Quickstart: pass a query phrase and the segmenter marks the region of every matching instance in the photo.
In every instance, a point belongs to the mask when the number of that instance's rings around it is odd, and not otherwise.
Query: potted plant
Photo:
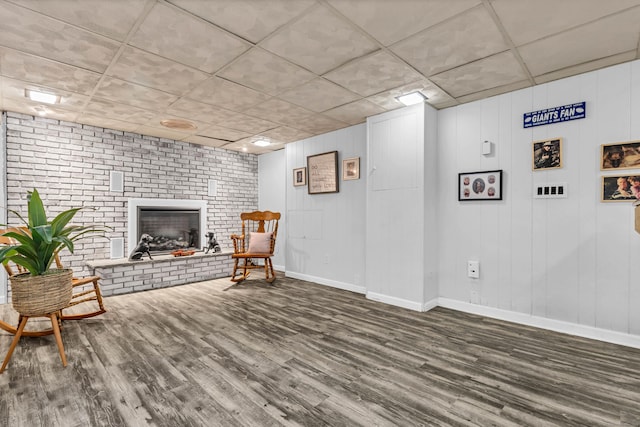
[[[95,233],[102,233],[110,227],[91,225],[87,226],[67,225],[81,208],[72,208],[61,213],[49,222],[42,201],[36,189],[28,193],[28,220],[24,219],[18,212],[9,210],[24,223],[24,227],[12,229],[2,235],[17,241],[0,249],[0,261],[4,264],[12,262],[24,268],[28,272],[10,277],[12,292],[12,303],[17,312],[24,316],[32,316],[52,313],[68,306],[72,296],[72,269],[52,269],[51,266],[57,253],[67,247],[73,254],[75,241]]]

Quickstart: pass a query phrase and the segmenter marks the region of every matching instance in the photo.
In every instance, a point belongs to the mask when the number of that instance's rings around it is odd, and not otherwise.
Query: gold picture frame
[[[342,164],[342,177],[343,181],[352,180],[356,180],[360,178],[360,157],[354,157],[352,158],[343,159]]]
[[[602,176],[601,187],[601,202],[631,202],[640,200],[640,173],[636,174]]]
[[[638,169],[640,169],[640,141],[630,141],[628,142],[624,142],[605,144],[601,144],[600,169],[603,170]]]

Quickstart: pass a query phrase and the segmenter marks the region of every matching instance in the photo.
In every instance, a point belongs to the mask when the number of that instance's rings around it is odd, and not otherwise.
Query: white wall
[[[440,190],[437,202],[439,225],[438,243],[440,248],[439,291],[442,299],[468,303],[546,319],[636,335],[640,334],[640,283],[634,275],[640,247],[640,237],[633,230],[633,210],[630,202],[604,203],[600,201],[600,176],[617,174],[599,171],[600,144],[640,139],[640,63],[636,61],[475,102],[438,111],[438,183]],[[490,169],[504,169],[504,200],[497,202],[457,202],[457,173]],[[581,101],[587,102],[587,119],[523,129],[522,113]],[[531,171],[532,141],[551,137],[563,137],[563,168],[545,171]],[[536,199],[532,197],[534,184],[567,182],[568,195],[567,199]],[[479,281],[465,277],[467,259],[479,259],[481,275]],[[494,143],[494,155],[481,155],[481,144],[485,139]],[[616,172],[632,175],[640,174],[640,170]]]
[[[365,191],[367,178],[362,165],[366,164],[366,125],[357,125],[286,145],[286,212],[287,218],[286,275],[357,292],[364,293],[365,229]],[[309,195],[307,186],[293,187],[293,169],[307,166],[307,156],[327,152],[338,150],[339,192],[335,193]],[[361,157],[361,176],[360,180],[342,181],[342,160],[351,157]]]
[[[259,179],[258,186],[258,209],[281,213],[281,219],[279,223],[278,236],[276,241],[276,245],[272,261],[275,269],[281,271],[285,271],[285,259],[287,235],[286,230],[286,161],[285,150],[278,150],[258,157],[258,175],[264,179]]]

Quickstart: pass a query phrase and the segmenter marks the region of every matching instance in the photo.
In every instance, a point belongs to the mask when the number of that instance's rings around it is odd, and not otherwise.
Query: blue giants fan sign
[[[524,113],[524,119],[523,124],[525,128],[561,122],[586,118],[586,102],[581,102],[568,105],[557,107],[526,113]]]

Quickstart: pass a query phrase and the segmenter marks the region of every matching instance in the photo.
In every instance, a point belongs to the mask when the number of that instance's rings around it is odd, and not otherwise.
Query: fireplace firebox
[[[200,214],[199,210],[185,209],[146,208],[138,207],[138,235],[147,234],[154,238],[149,244],[150,252],[155,253],[168,252],[180,249],[200,249],[202,245],[200,241]]]
[[[148,234],[154,238],[149,244],[150,252],[157,254],[170,252],[181,249],[202,249],[205,241],[207,205],[207,201],[197,200],[163,199],[128,199],[129,211],[128,241],[129,253],[134,249],[143,234]]]

